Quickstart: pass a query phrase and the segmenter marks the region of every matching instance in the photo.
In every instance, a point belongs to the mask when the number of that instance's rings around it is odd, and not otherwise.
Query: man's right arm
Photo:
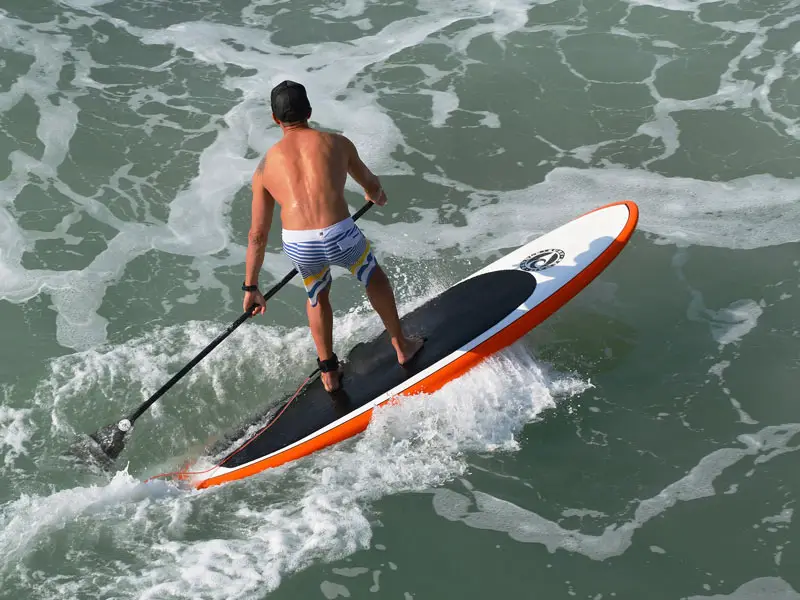
[[[271,226],[274,210],[275,200],[265,187],[262,179],[266,156],[262,160],[252,178],[251,185],[252,192],[251,215],[251,224],[248,236],[248,244],[246,252],[245,279],[245,286],[258,285],[258,280],[265,253],[268,234]],[[243,305],[245,312],[255,303],[256,307],[253,314],[263,314],[266,307],[265,301],[261,292],[257,290],[245,294]]]
[[[349,139],[344,136],[339,136],[345,146],[348,162],[348,173],[365,191],[365,198],[370,201],[382,206],[386,203],[387,199],[380,182],[378,178],[363,162],[360,157],[354,144]]]

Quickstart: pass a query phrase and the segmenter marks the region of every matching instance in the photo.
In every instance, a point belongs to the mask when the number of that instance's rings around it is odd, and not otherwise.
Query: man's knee
[[[376,265],[370,275],[366,285],[367,288],[373,288],[379,286],[383,284],[388,283],[388,279],[384,272],[381,268],[380,265]]]
[[[330,292],[331,284],[329,284],[317,294],[317,301],[316,305],[312,305],[309,298],[309,307],[312,309],[318,309],[330,306],[330,301],[329,296]]]

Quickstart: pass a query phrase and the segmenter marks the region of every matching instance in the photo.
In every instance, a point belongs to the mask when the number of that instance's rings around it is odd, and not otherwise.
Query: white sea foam
[[[743,584],[729,594],[699,595],[694,595],[686,598],[686,600],[800,600],[800,593],[793,589],[791,585],[780,577],[764,577],[755,579]]]
[[[364,12],[367,4],[366,0],[344,0],[343,5],[332,4],[331,6],[316,7],[311,10],[312,14],[330,16],[339,19],[344,19],[361,16]]]
[[[0,22],[0,39],[34,57],[34,62],[27,74],[17,80],[10,90],[0,95],[0,110],[9,110],[27,96],[34,98],[40,117],[36,135],[45,147],[40,161],[18,150],[11,152],[12,173],[0,186],[0,298],[21,303],[42,292],[49,293],[57,311],[58,339],[65,346],[86,347],[102,342],[105,337],[105,321],[97,312],[108,284],[118,279],[128,262],[151,247],[146,227],[132,224],[126,227],[103,206],[94,200],[77,195],[55,179],[54,174],[67,155],[69,143],[77,128],[78,108],[68,96],[55,101],[51,97],[65,63],[64,54],[68,49],[80,56],[89,57],[83,51],[71,49],[68,37],[29,30],[13,19],[5,19]],[[32,175],[49,182],[93,216],[117,229],[124,229],[126,234],[113,239],[106,250],[82,271],[25,270],[21,265],[23,253],[32,249],[32,240],[42,236],[28,234],[19,227],[5,206],[13,201],[29,182]]]
[[[683,269],[688,258],[686,248],[679,248],[672,261],[679,279],[684,283],[688,290],[691,298],[687,310],[687,316],[690,320],[707,324],[712,338],[716,341],[721,349],[727,345],[741,341],[743,337],[756,328],[758,321],[767,305],[764,300],[740,299],[731,303],[728,307],[717,310],[707,308],[702,292],[694,288],[685,277]],[[728,364],[722,364],[722,368],[715,372],[721,379],[723,370]]]
[[[339,597],[346,598],[352,597],[347,587],[341,584],[328,581],[323,581],[320,585],[320,590],[327,600],[334,600]]]
[[[784,15],[784,18],[767,27],[762,19],[744,19],[733,21],[703,21],[700,15],[703,6],[713,0],[628,0],[632,6],[650,6],[671,11],[691,13],[693,20],[729,33],[747,35],[749,39],[742,49],[729,61],[726,70],[719,75],[719,85],[712,93],[694,98],[674,98],[660,92],[656,80],[659,70],[668,63],[684,56],[679,47],[669,41],[653,39],[648,35],[636,34],[619,27],[615,32],[621,35],[645,39],[655,47],[674,49],[680,51],[658,55],[650,74],[641,81],[647,86],[654,101],[652,118],[640,124],[635,133],[651,137],[663,144],[663,152],[641,163],[646,167],[658,161],[672,157],[680,148],[681,129],[673,115],[693,111],[724,110],[736,109],[747,112],[753,105],[757,106],[770,126],[781,134],[800,140],[800,120],[782,113],[780,103],[792,104],[783,97],[783,91],[773,95],[773,88],[786,78],[787,62],[792,60],[792,52],[770,48],[770,34],[772,30],[785,29],[796,22],[800,2],[793,0],[771,10],[770,17],[774,19]],[[569,154],[588,163],[598,150],[607,146],[630,140],[632,136],[622,139],[610,139],[570,149]],[[766,66],[743,67],[742,62],[757,59],[767,62]],[[573,68],[569,67],[574,76],[590,81]],[[569,65],[568,57],[562,54],[565,65]],[[608,158],[602,164],[613,164]]]
[[[262,150],[276,139],[276,131],[266,131],[271,119],[263,101],[266,78],[274,83],[285,77],[301,78],[308,71],[316,72],[308,87],[314,99],[315,115],[329,127],[342,130],[355,141],[370,164],[384,175],[410,172],[388,156],[404,141],[395,123],[375,105],[376,94],[346,87],[364,69],[416,44],[460,18],[482,17],[495,9],[473,8],[468,3],[439,18],[413,18],[387,25],[379,36],[366,36],[350,47],[335,43],[327,44],[330,51],[321,53],[316,44],[294,48],[294,57],[284,56],[284,48],[271,45],[260,30],[201,22],[178,25],[159,31],[126,28],[145,43],[168,43],[192,52],[197,59],[216,65],[224,61],[260,71],[257,77],[230,79],[231,87],[242,92],[245,98],[224,117],[228,126],[201,155],[198,174],[171,204],[167,226],[136,226],[107,218],[100,219],[119,231],[109,248],[82,272],[26,271],[20,267],[22,252],[31,248],[30,240],[5,210],[0,214],[4,245],[0,251],[1,297],[19,303],[43,291],[51,294],[58,313],[58,341],[63,345],[75,348],[88,348],[104,341],[106,321],[96,314],[108,285],[119,279],[129,261],[153,248],[193,256],[205,255],[229,247],[226,207],[235,193],[246,183],[257,159],[244,160],[248,146]],[[32,69],[30,77],[20,80],[35,82],[38,93],[33,96],[42,115],[60,126],[40,129],[40,138],[45,145],[45,157],[41,163],[17,154],[13,177],[6,181],[3,198],[13,199],[25,184],[28,172],[44,169],[47,177],[64,159],[51,149],[65,149],[75,129],[77,110],[70,100],[62,100],[60,115],[46,95],[54,88],[64,61],[62,54],[71,44],[61,35],[56,45],[47,33],[21,34],[20,24],[12,20],[4,23],[4,34],[37,58],[43,68]],[[81,198],[69,189],[59,189],[78,204],[108,217],[91,199]],[[16,104],[26,90],[18,86],[0,97],[0,106]],[[90,89],[97,87],[89,75],[88,66],[94,62],[88,54],[77,51],[85,59],[80,80]],[[248,50],[240,53],[223,42],[228,36],[240,40]],[[157,100],[164,94],[152,89],[144,95]],[[344,94],[345,100],[332,99]]]
[[[49,363],[49,376],[41,382],[34,395],[34,401],[45,410],[50,411],[55,430],[64,435],[76,433],[68,423],[84,422],[99,410],[117,412],[135,407],[159,388],[176,372],[222,332],[224,326],[202,322],[190,322],[185,324],[161,329],[119,345],[103,346],[58,358]],[[295,384],[297,375],[305,369],[311,370],[310,359],[314,354],[307,326],[291,329],[249,324],[237,330],[234,337],[219,346],[187,375],[173,394],[184,401],[162,401],[149,410],[158,423],[165,405],[170,405],[168,421],[164,426],[174,437],[184,421],[178,417],[186,408],[187,397],[195,407],[200,403],[206,405],[206,418],[217,418],[233,404],[241,404],[240,396],[243,392],[256,401],[262,396],[251,389],[241,390],[234,384],[238,381],[249,381],[252,386]]]
[[[712,320],[711,325],[713,338],[722,346],[738,341],[757,326],[758,319],[763,313],[763,307],[754,300],[746,299],[732,303],[728,308],[717,311],[713,311],[710,316]]]
[[[577,529],[568,529],[530,510],[477,490],[471,491],[470,496],[443,488],[434,491],[433,505],[438,514],[452,521],[459,521],[473,528],[492,530],[507,533],[511,539],[524,543],[542,544],[552,553],[559,549],[583,555],[595,560],[603,560],[623,554],[632,545],[634,535],[652,519],[661,515],[680,502],[695,501],[715,495],[714,482],[725,470],[750,457],[757,463],[766,461],[780,454],[800,450],[800,445],[791,445],[792,440],[800,433],[800,423],[766,427],[753,434],[738,436],[741,446],[719,449],[702,458],[686,476],[670,484],[655,496],[639,501],[632,520],[622,523],[609,523],[601,535],[586,534]]]
[[[15,458],[26,453],[25,445],[30,439],[35,429],[34,425],[30,418],[31,409],[16,409],[6,406],[0,406],[0,452],[3,456],[4,463],[7,467],[12,465]]]
[[[733,407],[737,412],[739,417],[739,422],[749,425],[753,425],[758,424],[743,408],[740,402],[732,395],[730,390],[725,384],[724,375],[724,371],[731,365],[731,361],[723,360],[713,365],[709,368],[708,372],[719,378],[720,386],[723,393],[727,396]]]
[[[372,236],[389,248],[398,235],[413,236],[420,227],[432,233],[413,248],[406,248],[414,258],[428,256],[443,248],[458,248],[463,256],[489,256],[493,253],[517,246],[605,203],[626,199],[634,200],[640,207],[639,229],[655,234],[665,242],[680,245],[703,245],[731,248],[753,248],[800,241],[800,230],[793,224],[800,221],[800,184],[766,175],[753,176],[724,183],[708,182],[685,178],[670,178],[641,170],[556,168],[548,173],[545,181],[523,190],[499,193],[491,193],[475,189],[470,189],[471,206],[465,215],[467,227],[438,227],[436,209],[413,209],[424,219],[422,224],[394,224],[380,227],[373,223],[364,224]],[[438,176],[428,175],[430,182],[449,186],[453,183]]]
[[[61,21],[30,26],[5,16],[0,19],[0,46],[33,57],[34,65],[0,96],[0,110],[7,111],[29,96],[39,111],[37,135],[45,150],[39,159],[18,150],[11,153],[12,174],[0,184],[0,298],[20,303],[40,293],[49,293],[56,312],[59,344],[87,351],[54,361],[35,398],[65,430],[64,414],[108,408],[81,401],[92,393],[129,388],[130,400],[141,400],[222,329],[220,325],[197,322],[163,330],[116,347],[104,346],[106,321],[97,314],[107,289],[121,278],[131,261],[153,249],[189,256],[201,275],[187,289],[225,288],[214,276],[216,266],[242,265],[243,249],[231,239],[228,208],[258,159],[244,159],[248,147],[260,152],[277,139],[264,96],[271,85],[288,76],[307,81],[317,121],[353,137],[366,161],[381,175],[415,175],[398,154],[414,152],[397,122],[379,103],[385,91],[375,75],[386,63],[429,41],[444,42],[456,53],[467,53],[473,41],[488,33],[502,47],[510,31],[552,31],[560,38],[583,26],[526,23],[533,2],[472,0],[420,3],[423,14],[384,25],[361,18],[363,37],[347,42],[310,43],[286,49],[273,41],[272,17],[257,12],[275,3],[257,0],[243,10],[243,27],[196,21],[150,31],[103,15],[104,0],[62,0],[92,16],[65,15]],[[464,451],[514,450],[518,428],[554,404],[556,395],[582,391],[586,382],[551,376],[517,348],[439,393],[379,411],[370,430],[360,438],[254,480],[201,493],[175,497],[162,486],[143,486],[123,472],[106,486],[76,488],[44,496],[28,495],[0,509],[0,569],[15,565],[50,534],[68,529],[89,514],[104,516],[80,522],[86,540],[108,523],[119,546],[149,564],[147,571],[130,570],[101,582],[89,571],[74,579],[45,579],[43,596],[80,597],[134,595],[138,598],[189,597],[261,597],[285,576],[320,558],[334,559],[368,546],[372,532],[368,503],[385,494],[425,489],[464,472]],[[472,204],[464,209],[467,228],[441,224],[435,210],[414,209],[422,220],[384,226],[365,218],[365,227],[385,252],[409,258],[433,258],[446,249],[467,260],[514,247],[598,205],[628,197],[642,207],[640,228],[671,244],[747,248],[799,241],[800,193],[796,183],[762,175],[718,183],[665,177],[640,170],[557,168],[542,183],[510,192],[471,188],[442,172],[430,182],[467,193]],[[222,117],[223,125],[197,158],[197,170],[172,200],[165,224],[158,224],[135,194],[123,191],[123,183],[141,189],[151,178],[133,176],[131,164],[108,174],[108,185],[148,215],[144,222],[125,222],[102,204],[100,195],[85,197],[57,179],[78,125],[80,97],[105,91],[93,73],[103,57],[92,56],[71,32],[103,31],[103,20],[145,44],[163,44],[191,55],[211,71],[234,65],[256,73],[225,77],[223,85],[241,96]],[[742,448],[730,448],[706,457],[689,475],[640,505],[633,521],[595,538],[564,529],[475,491],[482,508],[521,520],[500,527],[551,547],[580,548],[603,557],[603,542],[621,553],[638,527],[676,503],[711,494],[717,473],[748,455],[763,460],[794,450],[778,432],[764,429]],[[47,182],[75,204],[75,214],[86,212],[117,232],[110,244],[82,270],[63,272],[22,268],[22,257],[37,239],[65,237],[70,216],[50,233],[22,229],[8,208],[32,176]],[[189,390],[234,412],[230,381],[246,373],[273,383],[308,360],[311,346],[305,330],[287,331],[255,326],[236,332],[242,344],[225,343],[186,379]],[[772,88],[791,73],[790,57],[778,56],[764,68],[761,85],[735,81],[734,73],[765,47],[760,23],[716,23],[720,31],[756,33],[721,81],[718,94],[687,103],[656,97],[656,120],[640,130],[665,142],[667,156],[681,143],[671,114],[679,110],[716,110],[728,101],[739,107],[755,102],[766,116],[794,136],[796,123],[780,114],[769,98]],[[7,409],[0,417],[0,441],[8,457],[23,454],[34,429],[24,414]],[[711,329],[721,343],[736,343],[758,319],[754,306],[737,304],[716,311],[726,329]],[[432,92],[432,125],[446,127],[466,102],[446,83]],[[364,0],[347,0],[324,7],[316,15],[347,20],[364,16],[369,5]],[[126,101],[135,117],[148,98],[165,105],[174,98],[156,87],[143,87]],[[453,74],[451,67],[422,64],[421,94]],[[637,3],[696,13],[706,0],[633,0]],[[220,514],[219,524],[201,540],[191,528],[198,514]],[[286,478],[297,482],[289,498],[268,496]],[[477,110],[484,127],[500,127],[502,115]],[[174,404],[156,406],[152,416],[156,425],[168,419]],[[271,255],[266,264],[274,276],[286,272],[284,260]],[[357,332],[359,338],[378,330],[372,316]],[[591,160],[597,147],[563,151]],[[464,508],[449,514],[467,514],[473,499],[450,497]],[[161,117],[148,116],[143,130],[153,132]],[[458,73],[473,60],[455,53]],[[476,517],[470,524],[496,524],[497,519]],[[234,38],[244,49],[233,48],[225,39]],[[224,248],[226,258],[208,256]]]
[[[15,501],[0,507],[0,575],[14,562],[23,557],[44,537],[53,533],[86,514],[101,512],[106,508],[129,502],[135,503],[143,499],[168,495],[174,493],[170,488],[161,482],[143,484],[129,476],[125,471],[119,471],[107,485],[99,485],[63,490],[47,496],[24,495]]]
[[[782,526],[788,526],[792,521],[794,513],[794,509],[789,508],[785,508],[778,514],[766,517],[762,519],[762,523],[775,525]]]
[[[6,565],[16,564],[36,542],[91,512],[96,517],[82,525],[83,535],[113,518],[117,544],[147,561],[148,569],[143,573],[119,573],[98,584],[97,578],[81,577],[59,583],[65,593],[76,595],[135,589],[138,598],[180,597],[229,598],[256,598],[279,585],[282,577],[316,561],[337,559],[369,546],[372,532],[368,505],[383,496],[406,491],[422,491],[466,472],[465,452],[514,451],[520,428],[562,399],[586,389],[586,382],[546,372],[520,345],[512,347],[435,394],[406,398],[398,404],[377,410],[367,431],[354,440],[321,451],[307,458],[235,484],[187,494],[167,493],[165,486],[148,487],[135,484],[126,473],[120,473],[107,487],[70,489],[48,496],[23,498],[0,509],[0,556]],[[214,527],[200,538],[183,534],[198,514],[217,514]],[[149,523],[146,543],[133,530],[142,521]],[[276,485],[287,492],[274,492]]]
[[[247,595],[259,586],[270,589],[279,583],[281,575],[312,559],[328,561],[368,546],[372,532],[364,511],[364,503],[391,493],[427,489],[465,471],[464,452],[516,448],[515,433],[520,426],[554,404],[548,376],[518,348],[474,371],[437,394],[404,399],[402,403],[378,411],[366,433],[351,444],[325,450],[287,470],[293,486],[302,490],[302,495],[287,506],[259,512],[244,503],[237,507],[236,518],[248,531],[247,539],[169,547],[170,560],[155,560],[157,579],[169,581],[158,585],[159,593],[175,591],[182,585],[190,585],[191,593],[216,598],[232,593]],[[175,571],[174,564],[211,565],[223,559],[229,565],[225,574],[215,573],[216,582],[204,577],[197,579]],[[579,392],[586,385],[576,380],[572,389]],[[238,557],[235,565],[223,557],[233,554]],[[209,493],[227,495],[224,490]],[[220,575],[226,584],[219,586]]]
[[[717,0],[628,0],[629,4],[655,7],[673,11],[688,12],[695,13],[705,4],[713,3]]]
[[[381,175],[413,174],[408,165],[394,156],[398,148],[413,153],[397,123],[378,103],[383,93],[369,74],[402,53],[434,39],[447,39],[465,66],[470,41],[488,33],[501,45],[511,31],[551,30],[559,36],[569,35],[568,28],[526,23],[531,2],[517,0],[500,4],[483,0],[465,0],[455,3],[421,2],[422,14],[397,20],[348,43],[331,42],[297,45],[290,49],[277,45],[263,27],[271,21],[255,10],[269,4],[253,3],[242,12],[246,25],[238,26],[201,21],[181,23],[161,30],[145,29],[103,15],[102,0],[73,0],[68,4],[89,9],[88,16],[69,15],[72,26],[89,26],[108,19],[144,44],[165,44],[187,51],[197,60],[213,67],[229,64],[255,70],[256,74],[226,78],[223,85],[242,96],[223,117],[225,125],[199,156],[197,173],[172,200],[167,223],[128,223],[116,217],[95,197],[85,198],[55,178],[78,125],[78,98],[106,87],[93,79],[92,68],[101,64],[53,23],[30,29],[8,17],[0,23],[2,44],[34,57],[34,64],[0,99],[0,109],[7,110],[29,95],[41,114],[37,134],[45,150],[40,161],[17,150],[11,154],[13,172],[0,189],[0,298],[21,303],[40,293],[49,293],[57,314],[57,339],[61,345],[81,350],[104,342],[106,321],[98,315],[107,288],[120,279],[130,261],[153,249],[200,258],[224,249],[241,262],[242,247],[231,240],[227,213],[232,197],[246,184],[257,158],[244,159],[249,147],[261,152],[277,139],[264,95],[269,86],[286,77],[304,80],[313,99],[315,119],[329,128],[341,130],[355,141],[366,161]],[[417,210],[423,221],[382,226],[365,221],[366,228],[379,239],[382,251],[414,258],[433,258],[442,250],[458,248],[468,257],[513,247],[604,202],[628,197],[640,203],[643,209],[640,227],[674,243],[749,248],[798,240],[799,185],[767,176],[754,176],[725,183],[666,178],[639,170],[558,168],[542,183],[514,192],[473,189],[474,207],[467,212],[468,228],[440,224],[435,211]],[[47,233],[33,233],[20,228],[6,207],[29,181],[30,174],[38,175],[75,203],[75,211],[84,211],[118,231],[106,249],[81,271],[26,270],[21,265],[22,255]],[[796,124],[777,113],[770,103],[770,86],[786,77],[786,57],[779,56],[764,72],[764,84],[681,106],[659,96],[656,120],[642,127],[667,142],[667,154],[678,148],[677,132],[668,133],[671,112],[686,109],[711,109],[732,98],[743,107],[755,98],[765,114],[791,131]],[[462,103],[453,86],[436,90],[432,86],[451,73],[430,64],[420,64],[426,79],[419,93],[432,95],[432,126],[443,127]],[[144,87],[131,95],[128,108],[138,112],[145,101],[167,104],[173,98],[157,87]],[[148,179],[133,176],[129,165],[109,175],[109,185],[134,203],[142,203],[122,190],[122,180],[141,190]],[[73,83],[78,90],[52,100],[68,55],[78,57]],[[319,14],[339,18],[361,16],[367,3],[354,0],[320,9]],[[682,10],[694,9],[703,3],[676,0],[651,4]],[[740,57],[764,51],[764,34],[757,35]],[[483,127],[499,127],[499,115],[480,110]],[[436,182],[452,190],[466,187],[460,182],[440,175]],[[737,58],[722,79],[720,88],[731,89],[726,83],[741,66]],[[757,23],[718,23],[720,29],[759,28]],[[267,268],[277,277],[284,261],[267,260]],[[161,123],[160,116],[148,115],[145,130]],[[595,150],[588,148],[568,151],[589,159]],[[236,39],[240,44],[233,48],[225,39]],[[777,26],[788,26],[791,15]]]
[[[451,90],[446,92],[442,91],[427,90],[423,93],[432,97],[432,109],[433,115],[431,121],[432,127],[441,127],[445,125],[451,113],[457,109],[459,104],[458,96]]]
[[[74,7],[79,8],[87,8],[99,6],[110,3],[116,0],[58,0],[63,4]]]

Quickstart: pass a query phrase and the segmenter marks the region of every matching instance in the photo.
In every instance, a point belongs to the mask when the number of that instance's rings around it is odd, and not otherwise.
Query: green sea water
[[[520,598],[800,600],[799,500],[800,492],[800,187],[800,2],[672,0],[343,1],[5,0],[0,7],[0,599]],[[365,434],[293,463],[229,485],[193,493],[147,478],[196,459],[207,444],[292,392],[315,364],[298,280],[271,300],[267,315],[242,326],[140,419],[114,474],[88,472],[61,456],[77,435],[114,421],[147,398],[240,314],[251,171],[280,134],[270,120],[268,90],[286,77],[304,82],[310,94],[315,125],[347,134],[382,181],[390,200],[360,220],[407,311],[499,256],[593,208],[622,199],[635,200],[641,211],[638,229],[621,256],[582,293],[523,339],[443,390],[378,411]],[[334,274],[335,342],[339,355],[382,329],[357,283],[343,271]],[[280,248],[276,218],[261,279],[268,287],[292,268]],[[364,201],[354,185],[346,192],[354,213]]]

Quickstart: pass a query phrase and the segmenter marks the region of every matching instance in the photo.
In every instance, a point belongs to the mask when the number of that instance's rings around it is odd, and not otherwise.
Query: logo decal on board
[[[525,271],[534,272],[542,271],[559,263],[565,256],[564,250],[556,249],[547,249],[535,253],[526,258],[520,263],[519,268]]]

